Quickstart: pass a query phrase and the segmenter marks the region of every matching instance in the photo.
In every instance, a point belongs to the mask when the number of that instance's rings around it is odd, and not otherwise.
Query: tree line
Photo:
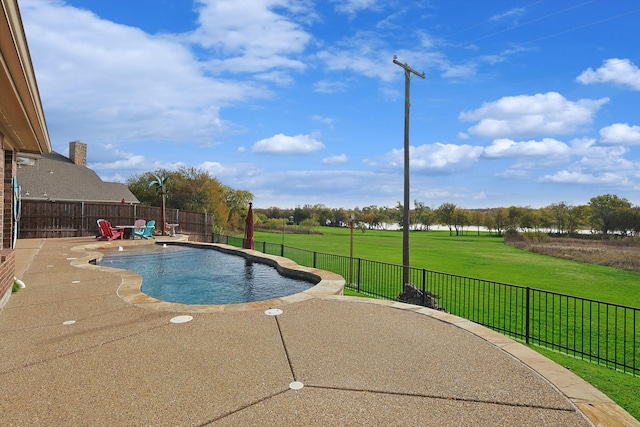
[[[540,208],[515,206],[481,209],[467,209],[451,203],[444,203],[437,207],[431,207],[422,202],[416,200],[410,211],[410,229],[415,230],[428,230],[437,225],[447,227],[452,235],[484,230],[501,235],[507,230],[524,231],[544,231],[564,235],[572,234],[585,230],[606,236],[611,234],[630,236],[640,234],[640,206],[634,206],[627,199],[609,194],[592,197],[587,205],[572,205],[565,202],[559,202]],[[165,176],[166,208],[212,213],[217,232],[236,232],[243,229],[249,203],[253,201],[254,195],[246,190],[237,190],[223,184],[216,178],[201,170],[183,167],[175,171],[159,170],[131,176],[127,181],[128,187],[143,205],[160,206],[161,200],[157,188],[150,184],[159,176]],[[394,207],[379,207],[374,205],[351,209],[327,207],[321,204],[300,206],[290,209],[275,207],[254,209],[254,219],[258,228],[277,230],[293,226],[309,230],[321,226],[348,227],[351,221],[361,229],[386,229],[403,225],[403,205],[399,203]]]
[[[253,194],[245,190],[238,190],[225,185],[205,171],[194,168],[183,167],[173,171],[162,169],[131,176],[127,180],[128,189],[137,197],[141,204],[160,207],[162,202],[160,191],[165,192],[165,204],[166,208],[213,214],[215,232],[242,230],[244,222],[248,209],[248,205],[253,199]],[[158,182],[158,177],[163,177],[163,186],[154,185]]]
[[[595,234],[631,236],[640,233],[640,206],[633,206],[628,200],[614,195],[606,194],[591,198],[588,204],[575,206],[562,201],[540,208],[515,206],[481,209],[466,209],[451,203],[444,203],[437,207],[430,207],[419,201],[414,201],[414,206],[410,211],[410,230],[429,230],[436,225],[447,227],[451,233],[456,235],[484,230],[501,235],[507,230],[524,231],[542,231],[565,235],[574,234],[585,230]],[[382,229],[395,225],[403,227],[403,205],[399,203],[394,208],[373,206],[351,209],[329,209],[322,205],[307,205],[288,210],[275,207],[259,210],[266,221],[271,221],[275,218],[285,218],[292,217],[294,222],[299,224],[310,219],[319,225],[338,226],[347,226],[352,218],[359,228]]]

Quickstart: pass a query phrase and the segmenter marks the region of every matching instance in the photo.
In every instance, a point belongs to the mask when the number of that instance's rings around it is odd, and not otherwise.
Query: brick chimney
[[[87,145],[79,141],[73,141],[69,143],[69,158],[73,163],[77,165],[86,166],[86,161]]]

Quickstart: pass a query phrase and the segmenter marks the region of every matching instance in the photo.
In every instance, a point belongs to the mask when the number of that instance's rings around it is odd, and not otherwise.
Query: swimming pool
[[[316,282],[283,276],[272,266],[210,248],[200,248],[177,245],[144,245],[105,252],[101,264],[108,267],[120,268],[136,272],[143,278],[141,292],[153,297],[168,302],[187,304],[234,304],[273,299],[302,292],[314,286]]]

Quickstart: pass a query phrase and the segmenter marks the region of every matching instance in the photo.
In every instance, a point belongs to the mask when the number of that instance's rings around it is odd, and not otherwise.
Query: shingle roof
[[[34,165],[20,165],[17,171],[18,183],[21,189],[22,198],[30,200],[75,201],[110,203],[121,202],[123,198],[126,203],[139,203],[138,199],[132,194],[125,184],[112,182],[105,182],[92,170],[84,166],[75,164],[68,158],[56,152],[51,152],[36,159]]]

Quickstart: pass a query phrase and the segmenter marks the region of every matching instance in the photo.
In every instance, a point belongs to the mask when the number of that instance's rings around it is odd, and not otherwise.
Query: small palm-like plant
[[[165,236],[166,218],[165,203],[166,193],[167,195],[166,186],[166,182],[170,176],[168,175],[163,175],[159,176],[152,173],[154,180],[146,181],[144,182],[151,187],[157,187],[157,191],[161,198],[161,224],[162,235]]]

